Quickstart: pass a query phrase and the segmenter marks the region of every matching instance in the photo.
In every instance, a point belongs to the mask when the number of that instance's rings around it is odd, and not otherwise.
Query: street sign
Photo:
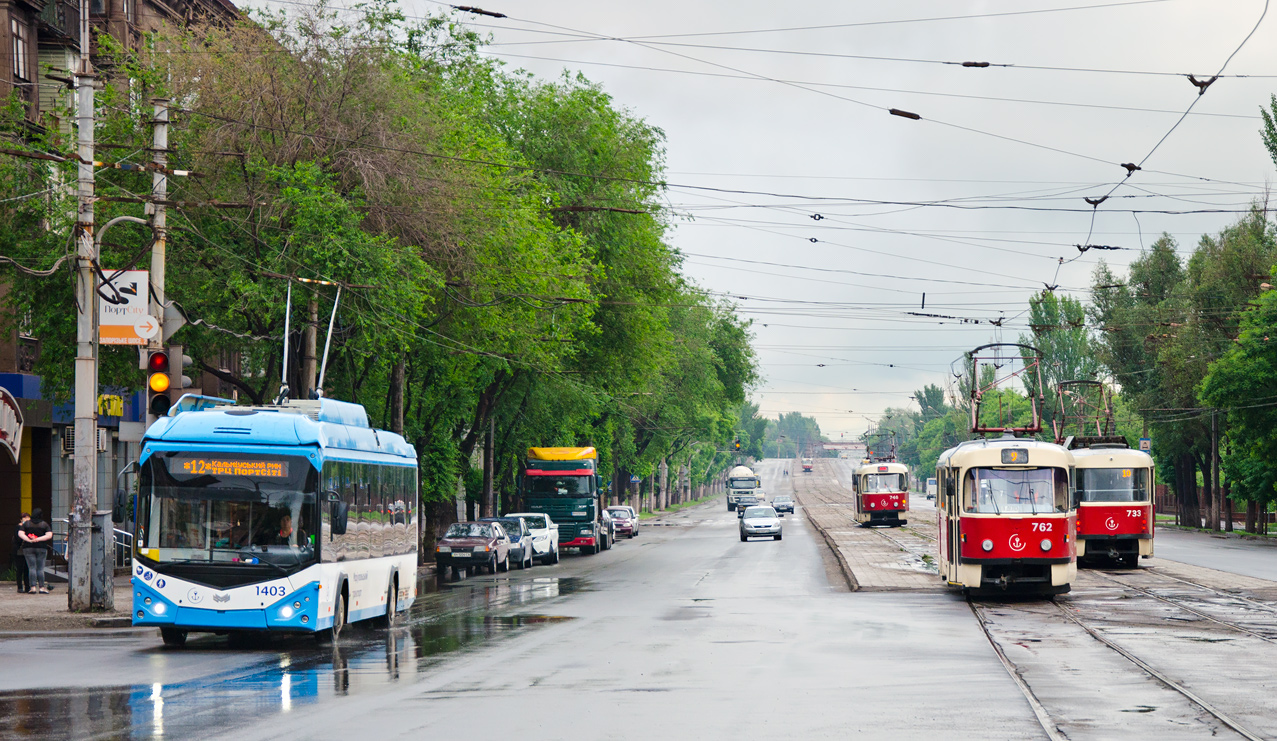
[[[160,324],[149,312],[149,271],[122,271],[109,277],[109,282],[104,282],[99,291],[99,338],[102,345],[126,345],[143,346],[160,332]]]
[[[1151,451],[1151,438],[1140,438],[1139,443],[1139,450],[1146,452]]]
[[[630,474],[629,480],[631,484],[635,484],[640,483],[641,479],[638,475]]]
[[[20,454],[24,420],[19,404],[15,398],[7,389],[0,387],[0,444],[10,455],[14,463],[18,463]]]

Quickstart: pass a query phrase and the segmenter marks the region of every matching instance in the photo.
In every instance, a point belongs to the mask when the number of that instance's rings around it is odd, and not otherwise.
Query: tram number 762
[[[1053,528],[1053,523],[1049,522],[1031,522],[1033,532],[1050,532]]]

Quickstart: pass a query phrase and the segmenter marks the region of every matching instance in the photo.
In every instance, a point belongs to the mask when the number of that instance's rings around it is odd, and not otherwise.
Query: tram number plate
[[[260,586],[256,587],[256,593],[260,596],[275,596],[282,597],[287,595],[287,589],[285,586],[275,585],[269,586]]]
[[[1138,509],[1127,509],[1126,512],[1127,516],[1132,518],[1139,517],[1144,513]]]
[[[1036,532],[1051,532],[1053,528],[1053,523],[1049,522],[1032,522],[1032,530]]]

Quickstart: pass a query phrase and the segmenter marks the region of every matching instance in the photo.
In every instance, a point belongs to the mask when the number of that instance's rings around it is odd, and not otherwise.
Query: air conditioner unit
[[[69,425],[62,429],[61,438],[61,447],[62,455],[69,456],[74,454],[74,427]]]
[[[107,452],[110,448],[110,444],[112,440],[111,430],[107,428],[97,428],[97,452]]]

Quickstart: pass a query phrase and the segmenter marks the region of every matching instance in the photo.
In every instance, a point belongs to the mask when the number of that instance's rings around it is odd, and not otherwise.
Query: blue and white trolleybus
[[[189,632],[312,632],[322,639],[334,639],[347,622],[375,619],[390,626],[416,597],[417,541],[417,459],[415,451],[400,435],[371,428],[363,406],[329,399],[295,400],[272,406],[237,406],[228,401],[188,396],[149,428],[143,441],[134,516],[133,625],[159,627],[166,645],[183,645]]]

